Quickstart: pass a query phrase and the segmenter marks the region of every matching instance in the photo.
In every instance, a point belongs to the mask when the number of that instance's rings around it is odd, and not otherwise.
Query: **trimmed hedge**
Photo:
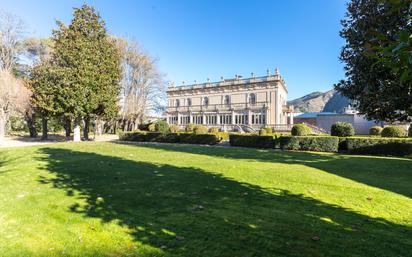
[[[170,125],[169,129],[171,133],[175,133],[179,132],[180,129],[178,125],[177,125],[174,124]]]
[[[274,148],[275,146],[275,137],[271,136],[246,135],[238,134],[230,134],[229,137],[230,145],[233,146],[249,147],[262,148]]]
[[[412,156],[412,139],[391,138],[361,137],[349,137],[345,139],[346,143],[347,149],[350,153],[361,154],[383,155],[402,156]]]
[[[294,136],[305,136],[311,134],[312,132],[311,128],[304,124],[297,124],[292,127],[291,134]]]
[[[407,132],[405,128],[398,126],[386,126],[388,127],[384,127],[381,133],[381,136],[384,137],[391,137],[400,138],[405,137],[407,136]]]
[[[140,131],[136,132],[131,132],[121,133],[118,138],[122,141],[150,142],[173,143],[201,144],[206,144],[213,145],[218,143],[222,140],[222,136],[215,134],[205,134],[183,133],[169,133],[165,134],[157,132],[143,132]]]
[[[263,129],[260,129],[258,134],[260,135],[258,136],[266,136],[268,134],[266,129],[262,128]]]
[[[345,122],[337,122],[331,126],[331,136],[346,137],[355,135],[355,132],[353,127],[351,123]]]
[[[378,126],[372,126],[369,130],[369,135],[381,135],[381,133],[383,129],[382,127]]]
[[[195,125],[193,128],[193,133],[198,134],[207,134],[208,132],[208,128],[206,126],[198,124],[199,125]]]
[[[280,139],[280,146],[282,150],[296,150],[309,151],[330,152],[338,152],[339,141],[339,137],[327,136],[281,136]]]
[[[205,134],[185,133],[181,133],[180,135],[179,133],[180,139],[180,143],[193,144],[201,144],[214,145],[220,142],[221,141],[220,137],[215,134]]]

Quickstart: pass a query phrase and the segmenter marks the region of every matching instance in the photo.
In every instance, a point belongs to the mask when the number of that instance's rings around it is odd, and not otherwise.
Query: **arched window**
[[[179,107],[180,106],[180,102],[179,99],[176,99],[175,104],[176,107]]]
[[[209,98],[208,97],[204,97],[203,100],[203,104],[204,106],[208,106],[209,104]]]
[[[256,94],[255,93],[251,93],[250,95],[249,93],[249,101],[247,101],[251,104],[255,104],[256,102]]]
[[[187,98],[187,106],[191,106],[192,104],[192,102],[190,98]]]
[[[230,105],[230,96],[228,95],[227,94],[224,98],[224,104],[226,105]]]

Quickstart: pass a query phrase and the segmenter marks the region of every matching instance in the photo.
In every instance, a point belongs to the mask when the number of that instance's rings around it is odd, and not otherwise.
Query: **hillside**
[[[349,99],[343,96],[335,90],[331,90],[323,93],[321,92],[314,92],[299,98],[293,100],[288,102],[289,105],[293,105],[296,113],[297,112],[343,112],[344,108],[348,106],[350,102]]]

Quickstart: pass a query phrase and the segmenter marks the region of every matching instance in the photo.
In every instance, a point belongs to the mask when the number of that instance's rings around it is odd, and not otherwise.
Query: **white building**
[[[176,87],[173,84],[168,87],[167,93],[168,99],[166,113],[167,122],[170,124],[176,124],[183,127],[190,123],[195,124],[202,124],[209,127],[218,127],[223,130],[231,130],[239,126],[246,126],[256,129],[264,127],[272,127],[276,129],[290,127],[289,125],[293,123],[293,118],[291,114],[294,111],[286,105],[288,91],[285,82],[276,68],[275,74],[272,76],[268,70],[267,76],[261,77],[255,77],[252,72],[251,78],[243,78],[237,75],[232,79],[222,79],[218,82],[208,82],[201,84],[195,83],[191,85],[183,85]]]

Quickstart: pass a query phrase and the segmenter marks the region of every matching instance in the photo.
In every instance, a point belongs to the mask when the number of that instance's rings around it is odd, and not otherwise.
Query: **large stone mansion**
[[[176,124],[183,127],[190,123],[195,124],[202,124],[209,127],[217,127],[224,131],[229,130],[235,130],[240,127],[250,127],[256,129],[264,127],[280,128],[288,128],[293,123],[292,108],[287,106],[287,97],[288,91],[284,79],[280,76],[278,68],[273,75],[267,70],[267,76],[261,77],[255,77],[253,72],[251,78],[243,78],[237,75],[232,79],[222,79],[218,82],[208,82],[200,84],[183,85],[176,87],[172,84],[169,85],[167,92],[168,99],[166,113],[166,119],[169,124]]]

